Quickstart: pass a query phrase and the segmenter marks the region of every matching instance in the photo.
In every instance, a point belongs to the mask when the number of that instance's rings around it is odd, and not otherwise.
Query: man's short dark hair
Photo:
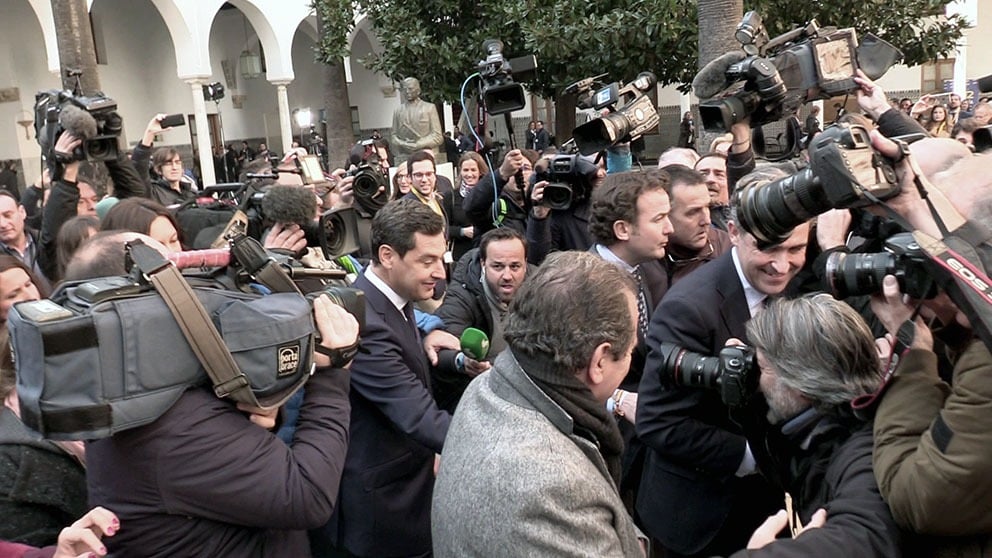
[[[605,342],[611,345],[610,355],[620,359],[637,340],[627,296],[633,295],[635,287],[629,273],[591,253],[570,251],[552,253],[536,271],[528,276],[514,297],[504,323],[504,337],[511,350],[533,357],[543,356],[551,360],[557,370],[564,373],[573,373],[586,367],[597,346]]]
[[[0,189],[0,196],[5,196],[11,198],[15,203],[15,205],[20,206],[21,204],[19,200],[9,191],[5,189]]]
[[[406,163],[408,172],[412,177],[413,171],[413,164],[417,162],[427,160],[432,163],[432,169],[433,167],[436,173],[436,163],[433,155],[428,150],[420,150],[410,155]]]
[[[479,250],[480,260],[485,261],[487,258],[487,250],[488,246],[491,242],[495,242],[516,239],[520,241],[524,248],[524,255],[526,260],[528,249],[527,242],[523,234],[515,229],[508,227],[501,227],[487,231],[482,236],[480,242]]]
[[[590,232],[597,242],[606,246],[610,246],[620,241],[613,231],[614,223],[621,220],[631,223],[637,222],[637,201],[644,192],[658,190],[669,192],[669,179],[664,170],[653,169],[644,171],[631,171],[607,175],[602,184],[593,190],[589,226]]]
[[[692,185],[705,185],[705,176],[701,173],[684,165],[678,164],[665,166],[663,169],[669,176],[670,187]]]
[[[388,245],[401,257],[415,247],[415,233],[420,233],[427,236],[435,236],[444,232],[444,219],[425,204],[415,199],[402,199],[389,202],[377,212],[372,221],[371,228],[371,240],[372,262],[379,264],[379,248],[384,245]]]

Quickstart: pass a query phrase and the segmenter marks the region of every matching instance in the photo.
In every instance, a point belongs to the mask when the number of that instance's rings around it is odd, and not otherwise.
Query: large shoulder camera
[[[661,376],[663,384],[672,386],[695,387],[719,391],[723,402],[729,407],[739,407],[745,405],[758,389],[759,371],[754,350],[744,345],[723,347],[718,356],[712,357],[691,352],[673,343],[663,343],[657,348],[662,358]]]
[[[486,59],[479,62],[477,68],[483,82],[480,91],[480,95],[487,112],[491,115],[505,114],[522,109],[526,106],[525,94],[522,86],[514,81],[513,74],[519,79],[527,79],[532,77],[537,65],[536,58],[532,55],[506,60],[502,53],[504,46],[503,42],[497,39],[487,39],[483,44],[483,48],[486,52]]]
[[[549,184],[544,188],[543,204],[552,209],[565,210],[580,204],[589,199],[598,173],[598,167],[593,163],[576,154],[557,155],[549,161],[546,167],[541,164],[536,168],[531,183],[531,187],[538,182],[546,180]],[[530,199],[529,192],[525,199]]]
[[[632,81],[625,85],[619,82],[615,82],[595,91],[590,89],[595,78],[580,81],[566,89],[566,93],[576,92],[581,94],[577,104],[578,108],[599,110],[608,109],[609,114],[592,120],[575,128],[573,138],[580,152],[584,155],[590,155],[606,149],[619,142],[634,140],[658,126],[660,119],[653,101],[648,95],[657,83],[657,77],[651,72],[642,72]]]
[[[853,296],[877,294],[882,292],[882,283],[885,275],[894,275],[898,281],[901,292],[915,299],[934,298],[937,293],[937,286],[928,267],[929,258],[910,233],[899,233],[886,240],[884,252],[864,254],[849,254],[841,252],[834,253],[829,256],[826,265],[826,280],[834,296],[841,299]]]
[[[760,248],[778,244],[788,237],[794,227],[829,209],[862,207],[896,196],[900,191],[893,166],[888,160],[871,147],[868,130],[859,125],[835,124],[818,134],[809,148],[810,166],[795,174],[774,182],[744,186],[733,193],[739,225],[754,236]]]
[[[60,135],[67,130],[83,141],[73,154],[73,160],[100,161],[116,160],[119,156],[119,139],[122,128],[122,120],[116,111],[117,105],[116,101],[98,92],[92,95],[83,95],[78,92],[55,90],[49,90],[36,93],[34,122],[37,140],[45,157],[54,160],[54,147]]]
[[[696,94],[703,98],[713,98],[700,103],[699,112],[704,129],[711,132],[726,132],[734,125],[749,117],[751,126],[755,127],[776,121],[796,113],[802,104],[819,99],[825,99],[850,92],[858,87],[853,80],[856,70],[860,68],[872,79],[880,78],[902,55],[898,49],[872,35],[867,35],[860,45],[854,29],[820,28],[815,20],[770,40],[758,14],[750,10],[739,24],[735,36],[742,46],[745,57],[727,67],[713,66],[727,63],[722,56],[699,72],[694,83]],[[723,72],[723,84],[714,74]],[[712,91],[715,83],[718,91]]]

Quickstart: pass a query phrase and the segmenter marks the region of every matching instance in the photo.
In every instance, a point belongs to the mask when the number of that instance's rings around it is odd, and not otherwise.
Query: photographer
[[[834,556],[887,557],[900,555],[901,535],[877,487],[871,465],[872,437],[871,420],[855,415],[850,402],[875,392],[880,382],[880,365],[871,331],[856,310],[824,293],[790,300],[776,299],[747,323],[748,338],[756,351],[756,362],[760,370],[759,386],[767,405],[767,419],[745,429],[754,446],[762,472],[786,492],[785,509],[767,520],[750,539],[747,550],[737,554],[751,556]],[[775,533],[791,526],[793,539],[775,540]]]
[[[573,161],[574,166],[565,180],[572,191],[572,204],[566,209],[553,209],[544,203],[545,190],[551,183],[546,180],[537,181],[530,190],[531,210],[528,216],[526,235],[530,251],[528,257],[528,262],[538,266],[551,251],[577,250],[582,251],[587,250],[593,245],[593,239],[589,229],[592,191],[602,182],[606,175],[605,169],[576,155]],[[541,171],[544,164],[553,165],[553,161],[544,160],[538,163],[536,170]]]
[[[179,204],[195,199],[195,194],[183,172],[183,162],[176,148],[163,147],[151,152],[155,136],[172,128],[162,128],[161,123],[166,114],[157,114],[147,125],[142,139],[135,147],[132,154],[132,161],[148,187],[147,196],[165,206]],[[149,167],[155,171],[154,179],[149,177]]]
[[[306,529],[325,522],[333,510],[347,447],[350,406],[348,402],[349,374],[345,369],[329,368],[330,359],[316,353],[317,370],[308,383],[293,444],[289,447],[260,425],[271,428],[274,417],[218,399],[209,387],[189,388],[165,414],[150,424],[87,443],[87,477],[91,503],[113,509],[126,528],[106,543],[112,553],[130,556],[308,556]],[[97,235],[81,248],[69,266],[69,277],[80,279],[117,274],[123,267],[123,243],[139,237],[153,247],[157,242],[140,234],[114,232]],[[314,317],[325,348],[345,348],[357,340],[358,324],[344,309],[321,297],[314,301]]]

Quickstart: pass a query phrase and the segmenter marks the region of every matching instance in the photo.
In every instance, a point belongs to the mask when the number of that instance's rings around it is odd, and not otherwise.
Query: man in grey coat
[[[644,557],[644,547],[617,491],[623,445],[616,421],[605,405],[627,372],[636,338],[637,309],[634,286],[629,274],[588,252],[562,252],[553,254],[519,289],[503,325],[508,348],[497,357],[492,370],[477,377],[467,388],[450,426],[434,491],[432,526],[434,554],[437,558],[475,556],[537,556]]]

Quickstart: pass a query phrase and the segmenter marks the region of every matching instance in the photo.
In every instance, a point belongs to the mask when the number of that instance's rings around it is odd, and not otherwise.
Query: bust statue
[[[394,157],[394,164],[404,163],[411,153],[428,148],[435,154],[435,159],[439,164],[446,161],[436,158],[440,155],[438,149],[443,143],[442,127],[435,106],[420,99],[420,87],[418,79],[410,77],[402,81],[402,88],[404,103],[394,111],[390,141],[390,147]]]

